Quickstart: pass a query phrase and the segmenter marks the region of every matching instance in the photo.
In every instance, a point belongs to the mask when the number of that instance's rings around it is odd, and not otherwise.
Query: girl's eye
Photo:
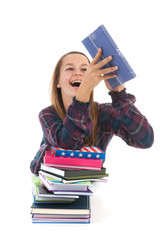
[[[73,68],[70,68],[66,69],[66,71],[70,71],[75,70]]]
[[[84,68],[80,70],[85,71],[88,69]]]

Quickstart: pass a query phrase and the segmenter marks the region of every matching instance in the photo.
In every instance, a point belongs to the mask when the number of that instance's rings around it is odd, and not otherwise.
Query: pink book
[[[55,157],[50,151],[46,151],[45,153],[44,160],[44,164],[47,165],[63,165],[68,166],[87,167],[102,168],[103,161],[99,159],[94,159],[80,158],[64,157]]]

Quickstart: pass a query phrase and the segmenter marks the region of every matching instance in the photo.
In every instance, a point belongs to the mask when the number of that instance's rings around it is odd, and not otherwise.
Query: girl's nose
[[[79,70],[78,69],[75,73],[75,76],[81,76],[82,74],[83,73]]]
[[[77,72],[76,71],[75,76],[80,76],[82,74]]]

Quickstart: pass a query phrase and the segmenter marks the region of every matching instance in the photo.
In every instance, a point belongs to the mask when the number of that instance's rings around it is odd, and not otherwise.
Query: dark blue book
[[[31,213],[34,214],[67,214],[65,215],[74,214],[79,215],[90,214],[91,210],[90,209],[90,197],[88,196],[79,196],[79,198],[75,201],[72,203],[55,203],[57,204],[52,203],[40,204],[33,203],[31,207]]]
[[[134,78],[136,75],[135,73],[127,61],[114,41],[104,26],[105,25],[101,25],[93,32],[87,37],[82,41],[83,44],[86,48],[90,54],[92,58],[94,58],[99,48],[102,48],[103,50],[100,60],[100,61],[109,56],[113,56],[113,60],[103,67],[104,68],[110,67],[117,66],[119,67],[117,71],[116,70],[117,77],[115,78],[109,79],[108,81],[112,88],[114,88]]]

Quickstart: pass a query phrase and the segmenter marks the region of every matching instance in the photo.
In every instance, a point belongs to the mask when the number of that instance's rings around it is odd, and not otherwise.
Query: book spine
[[[79,169],[84,170],[91,170],[100,171],[101,169],[102,168],[93,167],[89,166],[91,167],[85,166],[77,166],[65,165],[51,164],[47,164],[44,166],[59,168],[65,170],[63,171],[68,170],[77,170],[77,169],[81,170]]]
[[[102,161],[100,160],[84,159],[74,158],[70,158],[66,157],[66,158],[61,157],[57,157],[45,156],[44,159],[44,164],[47,165],[55,164],[58,165],[64,165],[81,166],[94,167],[101,168],[102,166]]]
[[[82,153],[74,152],[66,152],[66,156],[65,154],[66,157],[78,158],[82,159],[80,158],[96,159],[105,159],[105,153],[97,153],[81,152]],[[56,158],[58,156],[62,157],[63,156],[63,152],[61,151],[57,151],[55,154]]]
[[[103,53],[101,57],[101,59],[105,58],[111,55],[113,56],[113,60],[108,64],[103,67],[103,68],[110,67],[118,65],[119,69],[116,71],[117,77],[108,80],[110,84],[113,88],[135,77],[136,75],[131,67],[123,55],[114,41],[104,26],[103,24],[99,27],[92,33],[86,38],[82,41],[82,42],[92,57],[93,59],[99,47],[103,47]]]
[[[41,164],[41,170],[43,170],[49,173],[56,174],[60,176],[63,176],[64,178],[65,173],[65,172],[66,171],[55,168],[53,169],[47,166],[48,165]]]

